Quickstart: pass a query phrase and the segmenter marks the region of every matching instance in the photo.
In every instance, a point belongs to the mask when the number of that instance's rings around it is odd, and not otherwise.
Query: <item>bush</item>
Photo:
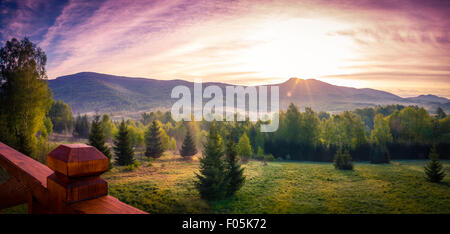
[[[259,160],[260,161],[264,160],[264,155],[255,155],[254,158],[255,160]]]
[[[123,169],[126,171],[133,171],[139,167],[140,165],[139,161],[136,161],[136,159],[133,163],[133,164],[128,165]]]
[[[253,150],[251,146],[250,141],[247,135],[244,133],[240,138],[238,144],[238,153],[241,158],[242,161],[244,162],[248,162],[249,159],[250,161],[252,154],[253,156]]]
[[[129,165],[125,166],[124,171],[134,171],[136,168],[134,164]]]
[[[353,170],[353,166],[352,159],[350,154],[347,149],[343,152],[342,150],[338,150],[335,155],[333,164],[336,169],[345,170]]]
[[[262,148],[260,147],[258,147],[257,152],[254,158],[257,160],[264,160],[264,152]]]
[[[275,159],[275,157],[271,154],[266,155],[264,157],[264,161],[274,161]]]

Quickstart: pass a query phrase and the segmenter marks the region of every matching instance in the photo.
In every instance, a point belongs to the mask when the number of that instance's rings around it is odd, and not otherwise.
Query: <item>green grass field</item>
[[[189,161],[182,161],[179,156],[165,156],[154,161],[150,167],[143,162],[140,167],[132,172],[127,172],[120,168],[115,168],[103,176],[110,184],[110,194],[125,202],[151,213],[450,213],[450,176],[446,177],[442,183],[438,184],[429,183],[424,179],[423,168],[425,161],[395,161],[387,165],[374,165],[367,163],[355,163],[355,171],[340,171],[335,169],[331,163],[300,162],[271,162],[266,165],[258,161],[252,161],[244,165],[247,178],[246,184],[234,197],[223,201],[208,203],[200,199],[199,195],[194,186],[194,172],[198,169],[199,160]],[[450,175],[450,162],[445,160],[444,165],[446,172]]]
[[[251,161],[244,166],[247,179],[245,184],[235,197],[223,201],[208,203],[199,198],[199,195],[194,186],[194,173],[198,170],[199,160],[186,161],[175,155],[168,155],[155,160],[150,167],[147,161],[141,161],[140,167],[133,171],[126,171],[124,167],[116,167],[101,176],[109,182],[110,194],[125,202],[150,213],[339,213],[450,213],[450,161],[443,161],[447,175],[441,184],[428,183],[424,178],[423,167],[426,161],[394,161],[386,165],[374,165],[367,163],[355,163],[355,171],[340,171],[335,169],[331,163],[302,162],[270,162],[266,165],[258,161]],[[26,212],[26,206],[3,211],[7,213],[16,212],[22,210]]]

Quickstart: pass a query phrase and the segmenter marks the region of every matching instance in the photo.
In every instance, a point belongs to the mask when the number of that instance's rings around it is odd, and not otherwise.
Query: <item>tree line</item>
[[[322,112],[316,113],[310,108],[306,108],[302,111],[292,103],[286,111],[280,111],[280,128],[274,133],[263,133],[259,131],[260,122],[255,123],[248,121],[234,123],[216,122],[219,133],[224,134],[226,128],[233,126],[240,153],[245,161],[253,157],[261,159],[273,157],[288,160],[331,161],[338,150],[347,151],[351,154],[354,160],[368,160],[374,162],[386,162],[389,158],[402,159],[418,159],[427,157],[432,145],[436,145],[438,154],[448,157],[450,140],[450,119],[442,109],[438,108],[436,115],[432,115],[421,107],[411,106],[392,105],[358,109],[337,114]],[[61,100],[53,101],[51,91],[47,88],[45,67],[46,57],[42,50],[25,38],[20,41],[16,39],[7,42],[0,50],[1,83],[0,96],[0,140],[29,155],[35,155],[40,146],[52,132],[68,134],[82,138],[88,138],[91,131],[92,121],[85,115],[73,116],[71,107]],[[143,113],[139,121],[130,119],[124,120],[128,130],[132,147],[146,147],[149,126],[156,122],[163,150],[180,150],[189,129],[190,140],[201,150],[206,139],[210,123],[205,121],[194,122],[174,121],[169,112],[157,112]],[[107,142],[112,143],[120,128],[121,121],[112,121],[110,115],[104,114],[98,119]],[[243,147],[248,140],[251,148]]]
[[[289,160],[332,161],[337,169],[353,169],[352,160],[366,160],[375,163],[386,163],[393,159],[423,159],[429,156],[430,160],[425,169],[425,173],[430,181],[437,182],[443,179],[442,166],[438,159],[440,154],[446,158],[450,157],[450,118],[440,107],[433,116],[423,108],[416,106],[392,105],[358,109],[337,114],[322,112],[316,113],[310,108],[305,108],[303,112],[294,104],[290,104],[286,111],[279,111],[280,122],[278,131],[263,134],[260,130],[261,122],[251,122],[247,120],[240,122],[217,122],[199,121],[195,122],[173,121],[170,112],[157,112],[143,113],[139,121],[128,119],[114,122],[109,114],[95,115],[91,121],[87,115],[74,117],[70,106],[60,100],[54,101],[50,90],[47,86],[47,78],[45,69],[46,54],[26,38],[20,41],[13,39],[0,49],[0,140],[27,155],[36,157],[52,132],[72,135],[76,137],[88,139],[88,143],[102,152],[110,161],[110,168],[113,164],[131,166],[136,165],[135,152],[136,148],[143,148],[147,157],[158,158],[167,150],[178,151],[182,157],[191,157],[199,151],[203,151],[196,186],[202,197],[208,200],[218,200],[232,195],[241,187],[245,180],[240,163],[244,163],[253,158],[266,161],[278,159]]]

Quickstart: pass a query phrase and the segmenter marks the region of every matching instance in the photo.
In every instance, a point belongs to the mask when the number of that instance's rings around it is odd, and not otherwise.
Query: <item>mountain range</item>
[[[134,112],[160,110],[168,110],[177,99],[171,99],[170,95],[173,87],[180,85],[188,86],[192,91],[193,83],[182,80],[161,80],[145,78],[135,78],[88,72],[83,72],[60,77],[48,81],[55,100],[62,100],[71,106],[74,113],[103,112],[113,113],[118,112]],[[337,112],[359,108],[391,104],[414,105],[422,106],[433,113],[440,105],[447,113],[450,109],[450,99],[433,95],[421,95],[416,97],[404,98],[388,92],[367,88],[360,89],[333,85],[328,83],[313,79],[291,78],[285,82],[278,84],[280,99],[280,108],[284,109],[292,102],[301,107],[311,107],[317,111]],[[225,92],[225,87],[231,84],[204,82],[203,88],[209,85],[217,85]]]

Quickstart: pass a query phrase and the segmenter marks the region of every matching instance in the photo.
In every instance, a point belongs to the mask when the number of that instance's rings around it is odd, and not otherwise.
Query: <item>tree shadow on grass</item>
[[[364,180],[364,179],[356,169],[355,171],[355,167],[351,170],[345,170],[335,169],[339,174],[344,176],[351,180],[352,182],[357,181],[359,181]]]

